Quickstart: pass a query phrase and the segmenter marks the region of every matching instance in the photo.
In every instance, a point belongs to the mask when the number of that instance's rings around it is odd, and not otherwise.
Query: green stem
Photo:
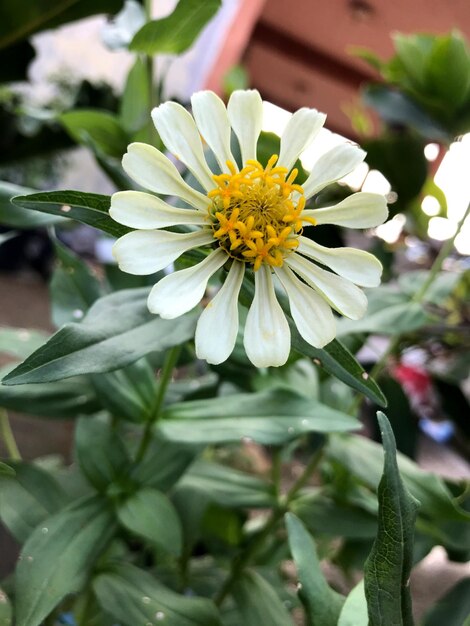
[[[233,586],[243,571],[254,557],[289,508],[289,504],[298,492],[308,481],[317,468],[323,457],[323,446],[314,452],[314,454],[301,475],[288,492],[285,497],[283,503],[273,510],[270,517],[261,531],[253,537],[239,557],[234,560],[231,572],[214,598],[215,604],[220,607],[223,602],[232,589]]]
[[[427,278],[421,287],[410,301],[413,303],[421,304],[441,269],[445,260],[452,250],[456,239],[465,221],[470,213],[470,202],[463,216],[457,225],[455,234],[443,244],[438,255],[434,261]],[[386,365],[390,355],[395,353],[398,348],[401,341],[401,336],[397,335],[389,344],[387,348],[380,358],[375,364],[370,372],[370,376],[375,379],[382,371]],[[360,405],[362,400],[362,396],[358,395],[352,404],[350,409],[350,413],[355,414]]]
[[[147,74],[148,90],[148,98],[150,113],[154,107],[158,105],[157,90],[154,85],[154,81],[155,65],[153,55],[145,55],[145,62]],[[152,0],[144,0],[144,7],[147,24],[152,20]],[[148,140],[151,145],[154,139],[153,134],[153,130],[151,122],[149,122],[148,129]]]
[[[168,385],[171,379],[174,368],[178,360],[182,346],[175,346],[167,352],[161,374],[154,409],[152,416],[147,422],[138,451],[136,455],[135,462],[137,463],[141,462],[147,450],[149,444],[152,438],[152,433],[155,422],[159,419],[165,396]]]
[[[0,408],[0,431],[3,439],[10,459],[18,461],[22,459],[21,455],[16,442],[10,423],[7,412],[4,409]]]

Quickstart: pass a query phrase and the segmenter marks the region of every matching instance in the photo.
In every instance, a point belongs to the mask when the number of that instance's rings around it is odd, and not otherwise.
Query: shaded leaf
[[[11,603],[9,599],[2,589],[0,587],[0,626],[10,626],[12,623],[12,608]]]
[[[340,614],[337,626],[368,626],[369,623],[368,619],[367,604],[364,589],[364,582],[362,579],[350,592],[347,596]]]
[[[77,591],[83,586],[97,557],[103,552],[116,529],[111,512],[106,509],[106,503],[96,498],[89,498],[74,503],[43,522],[44,526],[36,528],[24,546],[16,571],[15,586],[15,613],[17,626],[38,626],[66,595]]]
[[[175,509],[168,497],[155,489],[145,488],[134,493],[124,502],[118,506],[117,513],[120,523],[131,532],[143,538],[155,546],[175,556],[180,556],[182,547],[182,531],[181,524]]]
[[[126,152],[127,146],[129,139],[126,133],[119,123],[119,119],[113,114],[102,110],[82,109],[69,111],[60,115],[59,120],[73,139],[79,144],[87,145],[87,142],[91,140],[97,147],[107,155],[112,157],[119,158]]]
[[[128,74],[120,105],[120,117],[121,123],[128,133],[134,133],[150,122],[149,116],[150,104],[150,89],[147,70],[142,59],[137,58],[134,64]]]
[[[469,626],[470,622],[470,578],[466,578],[461,580],[453,587],[426,614],[422,623],[422,626],[461,626]]]
[[[298,578],[301,585],[299,595],[306,609],[308,621],[308,626],[337,626],[338,620],[344,601],[343,597],[330,588],[323,574],[314,541],[298,518],[291,513],[287,513],[285,517],[288,536],[289,547],[297,569]]]
[[[110,572],[101,574],[96,578],[93,585],[96,596],[104,610],[115,617],[121,623],[127,626],[135,626],[139,624],[155,623],[156,619],[161,620],[167,626],[220,626],[218,612],[213,603],[208,599],[189,597],[175,593],[154,579],[150,574],[127,563],[114,566]]]
[[[237,581],[234,586],[232,594],[234,598],[237,608],[242,618],[243,626],[259,626],[262,624],[273,626],[289,626],[293,624],[289,614],[286,610],[282,602],[273,588],[267,581],[254,571],[246,571]]]
[[[401,480],[396,459],[396,447],[392,429],[387,419],[382,413],[377,412],[384,448],[384,472],[378,488],[379,509],[378,518],[378,533],[371,552],[365,564],[364,577],[364,585],[368,608],[370,626],[412,626],[413,622],[409,584],[409,578],[412,565],[414,526],[419,503],[412,497]]]
[[[0,185],[0,224],[17,229],[27,229],[45,226],[62,221],[64,218],[33,213],[19,206],[12,204],[10,200],[16,196],[29,194],[34,192],[34,190],[7,182],[1,180]]]
[[[47,339],[49,335],[42,331],[28,329],[8,327],[0,327],[0,352],[20,359],[28,357],[32,352],[40,347]]]

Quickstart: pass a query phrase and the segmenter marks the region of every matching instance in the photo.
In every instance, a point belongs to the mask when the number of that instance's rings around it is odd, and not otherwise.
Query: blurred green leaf
[[[101,286],[96,276],[82,259],[61,243],[56,238],[53,243],[58,263],[50,282],[50,286],[52,313],[52,319],[56,327],[60,327],[65,324],[82,318],[93,302],[101,296]]]
[[[435,37],[432,48],[426,62],[426,92],[431,96],[438,97],[448,110],[453,111],[458,109],[470,96],[470,55],[469,50],[462,36],[455,31],[447,35]]]
[[[160,583],[148,573],[126,563],[121,565],[116,565],[107,573],[102,573],[98,575],[93,584],[94,590],[101,606],[121,623],[126,626],[134,626],[141,624],[154,623],[161,620],[167,626],[221,626],[217,609],[209,599],[190,597],[177,594]]]
[[[362,579],[350,592],[346,599],[340,614],[337,626],[368,626],[369,622],[368,619],[367,604],[364,589],[364,582]]]
[[[7,464],[0,461],[0,476],[14,477],[15,475],[15,470]],[[1,495],[0,498],[1,500]]]
[[[441,271],[434,279],[424,297],[424,302],[430,302],[439,306],[443,305],[445,301],[449,298],[462,278],[462,275],[456,272]],[[413,297],[429,277],[429,271],[425,270],[420,270],[416,271],[411,271],[401,274],[398,278],[398,284],[401,290],[406,293],[409,297]]]
[[[117,507],[117,515],[120,522],[127,529],[160,549],[177,557],[181,555],[182,545],[182,529],[178,515],[173,505],[166,495],[152,488],[143,488],[132,495]]]
[[[131,464],[124,445],[118,434],[109,424],[98,418],[84,418],[77,421],[75,433],[75,443],[77,460],[85,477],[98,491],[105,492],[112,483],[118,483],[127,477]]]
[[[50,340],[4,378],[3,384],[16,384],[50,382],[86,373],[99,373],[116,370],[132,363],[153,351],[161,351],[190,339],[193,335],[197,315],[190,313],[175,320],[164,320],[149,313],[146,304],[149,289],[145,289],[125,290],[106,296],[96,301],[80,324],[68,324],[52,336]]]
[[[235,469],[218,464],[204,461],[197,461],[184,475],[177,485],[177,489],[183,489],[190,488],[199,492],[203,495],[207,494],[210,500],[224,506],[236,508],[243,507],[260,508],[271,507],[274,503],[274,491],[271,485],[263,480]]]
[[[17,196],[12,199],[14,205],[30,210],[63,217],[67,217],[98,229],[115,237],[128,233],[129,229],[115,222],[109,215],[110,197],[104,195],[66,190],[62,191],[43,192],[22,196]]]
[[[273,588],[266,580],[254,571],[246,571],[235,583],[232,594],[236,605],[242,619],[243,626],[258,626],[265,624],[271,626],[293,626],[293,623],[282,602]]]
[[[379,507],[377,536],[370,554],[365,564],[364,577],[365,594],[367,601],[370,626],[388,626],[392,624],[413,625],[409,580],[412,564],[414,525],[419,504],[411,495],[401,480],[397,463],[395,441],[390,424],[383,413],[378,412],[377,416],[382,436],[384,451],[384,472],[378,488]]]
[[[242,65],[234,65],[227,71],[222,80],[224,93],[228,98],[235,90],[246,89],[249,87],[249,76],[246,68]]]
[[[0,353],[6,354],[16,358],[23,359],[27,357],[38,348],[48,339],[49,335],[42,331],[30,329],[7,327],[0,327]]]
[[[236,394],[215,398],[191,401],[174,404],[164,410],[157,428],[164,438],[178,442],[209,443],[235,442],[247,437],[263,444],[280,444],[310,432],[328,432],[354,430],[360,427],[360,423],[354,418],[286,389],[277,389],[265,392],[246,394]]]
[[[148,74],[143,59],[137,58],[134,64],[129,71],[126,82],[120,105],[120,118],[122,126],[127,132],[131,134],[135,133],[142,128],[145,124],[150,123],[149,113],[150,107],[150,87],[148,81]]]
[[[470,626],[470,578],[464,578],[448,591],[426,614],[421,626]]]
[[[315,348],[303,340],[300,336],[293,322],[290,323],[292,338],[292,345],[293,349],[308,357],[312,358],[317,365],[322,367],[327,373],[337,378],[349,386],[358,391],[381,406],[386,407],[386,399],[377,384],[366,372],[350,352],[339,340],[335,339],[322,349]]]
[[[33,213],[11,203],[10,201],[14,196],[30,194],[35,190],[6,182],[1,180],[0,185],[0,225],[18,229],[25,229],[41,227],[60,222],[65,220],[60,217],[56,217],[38,214]]]
[[[433,318],[424,310],[422,304],[409,301],[392,306],[388,306],[379,311],[369,314],[359,320],[349,320],[345,318],[338,320],[338,331],[337,336],[341,337],[345,335],[360,333],[371,333],[385,335],[399,335],[411,332],[416,330],[431,322]],[[381,389],[384,394],[386,395],[385,389]]]
[[[11,626],[12,622],[12,608],[11,603],[4,591],[0,587],[0,626]]]
[[[3,523],[21,544],[25,541],[39,524],[66,504],[67,497],[56,481],[45,471],[31,464],[20,462],[10,462],[10,466],[14,471],[14,475],[0,474],[0,517]]]
[[[142,52],[149,55],[165,53],[170,54],[179,54],[187,50],[193,43],[205,26],[217,12],[221,5],[221,0],[206,0],[202,3],[198,0],[179,0],[175,10],[167,17],[147,23],[136,33],[129,47],[131,51]]]
[[[97,558],[105,549],[115,531],[115,525],[111,512],[106,509],[107,503],[97,498],[88,498],[74,503],[43,522],[43,527],[37,527],[25,544],[16,570],[15,589],[15,614],[17,626],[38,626],[67,594],[76,592],[84,585]]]
[[[120,124],[119,120],[114,114],[100,110],[80,109],[81,110],[70,111],[60,115],[59,120],[73,139],[79,144],[87,145],[89,139],[101,150],[107,155],[112,157],[119,158],[125,153],[130,139]]]
[[[306,609],[308,626],[337,626],[338,620],[344,600],[342,596],[331,589],[324,577],[314,541],[298,518],[290,512],[285,517],[290,550],[297,569],[297,573],[300,584],[299,595]]]

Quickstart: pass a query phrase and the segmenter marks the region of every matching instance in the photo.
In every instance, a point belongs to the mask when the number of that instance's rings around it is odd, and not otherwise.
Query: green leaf
[[[0,383],[0,406],[6,409],[36,416],[58,419],[68,419],[97,412],[101,407],[89,382],[83,377],[77,377],[69,380],[55,383],[29,384],[18,387],[7,386]],[[12,370],[12,365],[0,369],[0,379]]]
[[[115,430],[107,423],[98,418],[83,418],[77,421],[75,436],[76,454],[81,470],[91,484],[99,491],[106,492],[111,483],[117,483],[126,477],[130,467],[130,461],[123,443]]]
[[[11,203],[11,199],[16,196],[34,193],[34,190],[26,187],[22,187],[8,182],[0,181],[0,222],[2,225],[17,229],[27,229],[41,227],[65,221],[63,218],[33,213],[25,209]]]
[[[112,157],[119,158],[125,153],[129,142],[129,138],[115,115],[101,110],[81,109],[63,113],[59,118],[59,120],[73,139],[79,144],[87,145],[90,140],[102,151],[107,155]]]
[[[449,110],[454,111],[464,104],[470,96],[470,54],[464,38],[458,33],[453,33],[435,38],[433,47],[426,64],[426,92],[435,97],[439,97]]]
[[[38,626],[66,595],[76,592],[84,585],[97,558],[104,550],[115,531],[115,525],[112,514],[106,507],[106,503],[97,498],[87,498],[71,505],[43,522],[43,527],[37,527],[24,546],[16,571],[15,588],[15,610],[17,626]]]
[[[69,218],[91,226],[115,237],[120,237],[131,230],[114,221],[109,215],[110,197],[104,195],[74,191],[58,191],[44,192],[27,195],[17,196],[12,199],[14,205],[34,211]]]
[[[177,489],[190,489],[200,491],[202,495],[207,495],[212,501],[224,506],[236,508],[248,507],[253,508],[265,508],[273,506],[275,500],[272,486],[261,479],[219,464],[202,461],[196,461],[190,469],[184,475],[177,485]]]
[[[187,340],[193,336],[196,319],[196,313],[190,313],[175,320],[164,320],[149,313],[146,304],[148,288],[131,290],[123,290],[99,299],[91,308],[80,324],[68,324],[52,336],[50,340],[4,378],[3,384],[17,384],[51,382],[86,373],[99,373],[111,371],[127,366],[151,352],[164,350]]]
[[[193,461],[198,451],[198,447],[194,446],[180,445],[158,439],[154,437],[151,442],[143,459],[133,471],[130,478],[139,485],[143,485],[156,488],[162,491],[167,491],[174,485]]]
[[[67,501],[67,497],[56,481],[45,471],[33,465],[20,462],[10,462],[14,475],[0,474],[0,518],[11,533],[20,543],[24,542],[38,525],[65,505]]]
[[[95,593],[104,610],[115,617],[121,623],[126,626],[135,626],[139,624],[155,624],[155,620],[163,622],[167,626],[220,626],[220,621],[217,610],[212,602],[208,599],[189,597],[175,593],[154,579],[150,574],[127,563],[121,565],[117,565],[108,573],[100,574],[95,580],[93,585]]]
[[[421,626],[469,626],[470,622],[470,578],[466,578],[461,580],[453,587],[426,614]]]
[[[409,578],[412,565],[414,525],[419,504],[408,491],[401,479],[396,458],[396,447],[392,429],[385,415],[378,411],[377,416],[379,422],[384,448],[384,472],[378,488],[379,509],[378,520],[378,533],[371,552],[365,564],[364,579],[370,626],[388,626],[392,624],[412,626],[413,622],[409,584]]]
[[[424,301],[433,303],[437,305],[442,306],[451,295],[462,278],[462,274],[455,272],[444,271],[439,273],[434,277],[433,282],[429,287],[424,297]],[[412,297],[421,287],[429,277],[429,271],[411,271],[400,275],[398,279],[399,286],[408,296]]]
[[[286,389],[274,389],[266,392],[247,394],[237,394],[215,398],[183,402],[171,405],[165,409],[157,426],[158,432],[167,439],[178,442],[209,443],[217,443],[235,441],[245,438],[249,438],[263,444],[281,444],[309,432],[329,432],[353,430],[360,427],[359,422],[354,418]]]
[[[368,619],[367,604],[364,589],[364,581],[362,580],[351,590],[345,601],[339,617],[337,626],[368,626],[369,622]]]
[[[0,626],[11,626],[12,622],[12,607],[10,601],[4,592],[0,587]]]
[[[8,327],[0,327],[0,352],[16,358],[23,359],[29,356],[32,352],[40,347],[47,339],[49,335],[41,331],[28,329]]]
[[[142,52],[149,55],[165,53],[172,54],[179,54],[187,50],[193,43],[204,27],[216,13],[221,5],[220,0],[206,0],[202,2],[198,0],[179,0],[175,10],[167,17],[147,23],[135,35],[129,47],[133,51]]]
[[[322,572],[315,544],[312,538],[298,518],[291,513],[287,513],[285,517],[290,550],[296,566],[301,588],[299,595],[306,609],[308,620],[308,626],[337,626],[338,618],[345,599],[329,587]]]
[[[470,515],[458,507],[452,495],[441,478],[436,475],[421,469],[412,461],[399,453],[397,457],[401,476],[407,488],[420,503],[420,513],[423,513],[431,519],[443,521],[452,521],[468,523]],[[333,436],[329,438],[327,449],[327,455],[335,460],[372,489],[377,489],[380,481],[383,455],[381,446],[361,436]]]
[[[122,125],[128,133],[135,133],[150,122],[149,116],[150,104],[150,87],[148,81],[148,73],[145,65],[142,59],[137,58],[134,64],[128,74],[120,105],[120,119]]]
[[[54,28],[61,24],[83,18],[98,13],[116,13],[121,7],[123,3],[118,0],[80,0],[80,2],[72,2],[68,0],[43,0],[33,3],[26,0],[6,0],[1,3],[0,18],[0,49],[9,46],[13,43],[28,38],[34,33],[42,30]]]
[[[88,309],[101,295],[101,287],[97,278],[84,261],[67,248],[56,239],[54,243],[55,252],[58,260],[58,265],[53,274],[50,285],[52,312],[52,319],[55,326],[59,327],[68,322],[80,320]]]
[[[293,623],[281,600],[274,589],[267,581],[254,571],[246,571],[235,583],[232,594],[241,617],[243,626],[260,626],[265,624],[271,626],[292,626]]]
[[[320,366],[329,374],[337,378],[351,387],[362,393],[367,397],[383,407],[386,407],[386,399],[377,384],[365,371],[354,357],[341,342],[335,339],[322,349],[315,348],[303,340],[300,336],[293,322],[291,325],[292,345],[293,349],[313,359],[316,364]]]
[[[181,524],[176,511],[170,500],[163,493],[151,488],[145,488],[136,492],[124,502],[118,506],[117,513],[120,523],[131,532],[143,538],[156,547],[177,557],[181,555],[182,545],[182,531]]]
[[[15,471],[13,468],[6,464],[0,461],[0,476],[4,476],[13,477],[15,476]]]
[[[90,378],[97,396],[103,406],[109,410],[115,416],[135,422],[144,422],[152,418],[154,412],[158,386],[153,369],[147,359],[142,359],[122,369],[105,374],[94,374]]]
[[[360,320],[354,321],[344,318],[338,321],[338,338],[349,334],[366,333],[370,333],[386,335],[398,335],[411,332],[416,330],[431,322],[432,318],[423,308],[422,304],[413,302],[406,302],[390,306],[366,316]]]

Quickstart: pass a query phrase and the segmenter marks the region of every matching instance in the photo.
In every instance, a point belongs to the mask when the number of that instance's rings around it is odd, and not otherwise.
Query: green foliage
[[[427,612],[423,621],[422,626],[440,626],[444,623],[447,626],[467,626],[470,622],[470,578],[464,578],[453,587],[450,590],[437,604],[437,605]]]
[[[97,558],[105,549],[115,530],[111,513],[107,508],[105,502],[97,498],[89,498],[84,500],[80,500],[43,521],[43,525],[36,528],[25,543],[16,571],[15,588],[16,622],[18,626],[38,626],[66,595],[77,591],[84,585]]]
[[[12,622],[12,608],[11,603],[9,599],[2,589],[0,589],[0,626],[11,626]]]
[[[368,626],[368,619],[367,604],[364,591],[364,582],[363,580],[351,590],[344,603],[340,614],[337,626]]]
[[[193,43],[204,27],[215,14],[221,6],[220,0],[206,0],[202,3],[197,0],[179,0],[175,10],[168,17],[146,23],[134,37],[130,45],[130,50],[151,55],[164,53],[171,54],[178,54],[187,50]]]
[[[128,137],[119,122],[116,116],[110,113],[98,110],[91,110],[81,109],[64,113],[60,117],[60,121],[70,135],[77,143],[87,145],[91,141],[95,147],[105,154],[119,159],[126,152],[128,141]]]
[[[221,626],[215,607],[209,600],[198,598],[193,598],[174,593],[156,580],[148,573],[129,564],[115,565],[110,571],[98,575],[93,584],[94,590],[100,603],[106,611],[127,626],[132,626],[149,622],[153,624],[155,620],[163,620],[168,626]]]
[[[392,429],[386,417],[380,411],[377,415],[381,431],[385,454],[383,476],[378,488],[379,507],[378,526],[378,533],[371,552],[365,565],[365,593],[368,606],[369,622],[371,626],[383,626],[391,624],[400,624],[412,626],[411,600],[409,584],[409,578],[411,570],[414,528],[418,503],[410,494],[401,480],[396,459],[396,447]]]
[[[120,105],[120,121],[123,128],[129,133],[135,133],[148,123],[148,113],[150,106],[150,87],[146,68],[143,60],[138,57],[129,72]]]
[[[44,215],[25,210],[22,207],[13,205],[10,200],[15,196],[31,194],[34,190],[5,182],[0,182],[0,224],[17,229],[25,229],[45,226],[63,221],[63,218]]]
[[[238,612],[240,616],[240,622],[247,626],[258,626],[263,623],[268,623],[273,626],[291,626],[293,623],[283,604],[273,588],[264,578],[254,571],[247,571],[240,578],[234,587],[233,592],[234,598]]]
[[[299,595],[306,608],[309,626],[336,626],[345,599],[330,588],[324,577],[320,567],[320,563],[314,541],[298,518],[291,514],[287,514],[286,522],[289,544],[292,556],[296,565],[300,584]]]

